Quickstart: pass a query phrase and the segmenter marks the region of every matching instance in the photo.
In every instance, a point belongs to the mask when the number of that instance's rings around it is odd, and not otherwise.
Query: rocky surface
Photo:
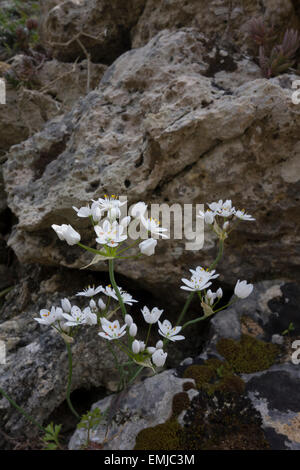
[[[73,299],[73,304],[81,305],[86,304],[77,297],[72,297],[76,291],[81,290],[87,279],[86,276],[63,271],[59,272],[44,271],[33,267],[27,276],[23,273],[22,280],[7,296],[6,302],[1,311],[0,334],[0,340],[5,341],[6,353],[6,364],[0,364],[0,387],[8,393],[11,397],[40,423],[45,423],[51,414],[66,398],[66,392],[68,372],[68,360],[65,344],[61,337],[52,328],[45,326],[40,326],[33,318],[39,316],[39,309],[60,305],[60,299],[67,295]],[[73,360],[73,369],[72,390],[87,390],[100,387],[104,389],[114,391],[118,381],[113,359],[105,344],[97,334],[97,327],[82,327],[72,346]],[[35,436],[38,430],[26,420],[4,398],[0,400],[0,418],[2,431],[15,439],[27,436]],[[0,434],[0,449],[8,443],[4,444],[3,434]]]
[[[22,54],[15,56],[10,66],[5,70],[6,74],[2,73],[7,82],[6,105],[0,107],[0,129],[1,135],[0,154],[8,150],[12,145],[17,144],[42,129],[46,122],[70,110],[75,102],[82,96],[86,95],[87,85],[87,60],[75,64],[61,63],[55,60],[47,60],[37,63],[31,58]],[[99,64],[91,64],[90,73],[90,88],[92,89],[97,86],[107,66]]]
[[[42,16],[43,20],[40,27],[41,40],[57,59],[64,61],[73,61],[78,57],[84,58],[87,50],[94,62],[112,63],[122,53],[131,48],[130,31],[137,22],[145,4],[145,0],[129,0],[125,2],[121,0],[46,0],[42,6]]]
[[[261,79],[259,69],[244,56],[214,51],[219,67],[212,73],[206,38],[195,29],[183,29],[176,32],[161,32],[142,48],[126,52],[106,71],[98,88],[76,104],[70,113],[47,124],[44,130],[11,150],[4,168],[8,205],[19,221],[7,242],[21,262],[51,264],[79,268],[91,260],[88,255],[79,255],[79,249],[61,244],[50,227],[52,223],[71,223],[79,227],[71,205],[81,205],[106,193],[128,196],[129,203],[142,199],[149,202],[196,203],[229,197],[237,207],[245,208],[256,217],[256,223],[241,223],[225,248],[230,255],[220,267],[221,272],[226,266],[226,283],[233,284],[238,276],[249,279],[267,277],[270,273],[293,278],[299,271],[299,217],[295,212],[298,203],[299,181],[299,109],[291,102],[291,83],[294,77],[287,75],[271,80]],[[159,243],[158,255],[142,263],[132,261],[116,268],[149,289],[161,291],[165,288],[178,286],[187,266],[198,264],[208,265],[215,256],[214,240],[208,232],[204,249],[199,251],[185,251],[185,239]],[[88,242],[89,233],[83,230],[83,239]],[[101,262],[95,269],[106,269]]]
[[[246,37],[248,19],[262,15],[282,33],[287,27],[299,28],[299,8],[295,1],[265,0],[227,1],[129,0],[47,0],[42,3],[38,45],[27,53],[17,48],[18,54],[0,65],[0,77],[7,77],[7,106],[0,106],[0,337],[7,345],[7,365],[0,365],[0,385],[42,424],[65,400],[67,358],[63,342],[52,330],[42,329],[32,320],[39,309],[79,290],[89,282],[98,284],[107,266],[101,263],[86,271],[78,270],[91,261],[91,257],[59,241],[50,227],[52,223],[70,223],[80,230],[84,241],[91,244],[91,235],[83,220],[78,221],[71,207],[108,194],[126,195],[130,204],[142,199],[149,203],[203,203],[222,198],[231,198],[237,207],[247,209],[256,219],[255,223],[241,223],[225,245],[225,259],[218,267],[221,284],[227,296],[238,278],[258,281],[280,277],[281,281],[258,282],[255,295],[213,319],[210,329],[210,339],[203,354],[195,359],[189,358],[180,368],[149,379],[135,387],[119,406],[132,416],[122,433],[121,421],[113,422],[108,448],[124,446],[127,438],[131,446],[147,446],[149,425],[152,445],[160,446],[161,439],[156,426],[170,438],[169,446],[187,448],[198,445],[193,438],[198,435],[206,448],[299,448],[299,411],[295,393],[299,386],[298,368],[290,362],[292,351],[290,341],[280,335],[292,320],[296,327],[292,337],[299,336],[299,287],[286,281],[299,276],[299,129],[300,119],[299,108],[291,103],[292,82],[300,77],[290,73],[266,81],[251,55]],[[116,264],[118,281],[131,292],[137,291],[175,317],[180,307],[180,280],[190,267],[210,264],[215,257],[216,241],[208,231],[202,251],[186,251],[185,240],[159,241],[156,257]],[[103,387],[115,391],[116,377],[111,360],[92,331],[82,331],[74,347],[74,390]],[[226,362],[224,378],[220,363],[207,366],[209,356],[223,359],[216,346],[221,339],[242,342],[244,335],[252,335],[282,349],[280,359],[264,369],[237,373]],[[188,392],[192,401],[189,411],[178,418],[173,408],[170,387],[175,387],[186,406],[187,396],[182,390],[182,378],[189,366],[202,365],[215,381]],[[35,430],[4,400],[0,400],[0,447],[8,446],[4,436],[35,435]],[[160,379],[162,396],[153,391],[155,410],[166,409],[159,418],[149,407],[141,419],[135,400],[156,386]],[[176,365],[185,353],[194,356],[201,351],[203,330],[197,330],[196,338],[177,354],[175,344],[168,358]],[[232,420],[229,424],[223,392],[228,383],[234,392],[229,399]],[[97,446],[102,446],[103,427],[92,435]],[[70,446],[79,447],[83,437],[78,431]],[[8,50],[1,44],[0,59],[6,61]],[[26,15],[31,16],[31,2],[26,2]],[[215,422],[227,422],[226,429],[216,427]],[[1,8],[10,7],[10,2],[0,0]],[[1,291],[12,286],[5,298]],[[245,422],[238,420],[244,409]],[[230,343],[235,351],[242,346]],[[187,433],[178,430],[184,423]]]
[[[98,429],[91,432],[91,439],[94,444],[104,444],[104,449],[121,450],[126,450],[134,448],[137,434],[143,429],[164,423],[172,414],[172,399],[175,394],[183,391],[184,384],[192,381],[179,378],[174,375],[174,370],[169,370],[145,380],[142,383],[134,385],[122,398],[107,434],[107,419],[103,421]],[[79,449],[85,442],[87,438],[86,430],[79,428],[72,437],[69,444],[69,450]],[[94,404],[92,409],[99,408],[103,413],[112,406],[114,397],[110,396]],[[191,398],[194,392],[192,389],[190,393]]]
[[[212,0],[208,3],[204,0],[191,0],[187,1],[177,0],[158,1],[154,0],[147,0],[143,13],[132,33],[133,47],[139,47],[144,45],[159,32],[164,29],[175,30],[187,26],[195,27],[201,32],[214,41],[227,42],[242,49],[247,48],[246,34],[247,24],[250,18],[262,16],[273,25],[281,28],[299,25],[299,21],[293,1],[289,0],[284,1],[278,0],[245,0],[241,2],[233,0]]]
[[[210,338],[204,352],[194,360],[186,359],[177,371],[169,370],[132,387],[126,395],[119,398],[118,412],[112,420],[108,434],[105,439],[107,422],[103,422],[92,432],[90,445],[112,450],[147,449],[153,450],[202,449],[300,449],[299,426],[299,409],[298,393],[300,382],[299,366],[291,362],[291,342],[299,338],[300,331],[299,312],[299,284],[280,281],[265,281],[256,285],[254,292],[248,299],[236,302],[234,306],[216,315],[211,321]],[[245,337],[253,349],[243,350],[241,354],[237,349],[231,357],[220,354],[220,341],[232,341],[231,345],[239,346]],[[78,449],[87,442],[84,430],[77,430],[69,442],[69,449]],[[284,338],[281,334],[292,321],[295,327],[291,338]],[[104,412],[111,402],[112,396],[94,404]],[[276,352],[274,364],[264,362],[271,351]],[[279,337],[283,345],[277,350],[272,341]],[[242,367],[254,370],[248,373],[237,373]],[[206,375],[217,365],[217,375]],[[185,384],[177,375],[189,380]]]

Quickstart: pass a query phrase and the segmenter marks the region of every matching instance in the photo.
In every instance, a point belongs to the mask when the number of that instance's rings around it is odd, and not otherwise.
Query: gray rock
[[[172,415],[172,402],[173,396],[177,393],[182,392],[182,387],[185,382],[191,382],[191,379],[183,379],[179,378],[174,375],[175,370],[168,370],[154,376],[146,379],[141,383],[134,385],[121,398],[118,405],[118,410],[107,430],[107,422],[104,420],[98,428],[91,432],[91,443],[103,444],[103,449],[118,450],[130,450],[134,448],[137,434],[144,428],[152,427],[165,422]],[[69,444],[69,449],[72,450],[80,449],[86,442],[86,430],[80,429],[73,434]],[[112,403],[113,396],[111,396],[94,404],[92,409],[98,407],[103,413]]]
[[[295,210],[298,191],[299,113],[291,98],[292,90],[274,82],[263,79],[254,80],[253,68],[242,67],[238,88],[233,78],[231,90],[224,90],[215,84],[214,78],[205,76],[208,69],[206,38],[195,29],[182,29],[176,32],[164,31],[152,39],[145,47],[125,53],[106,71],[99,87],[75,105],[71,112],[47,124],[44,130],[11,150],[4,168],[8,205],[19,221],[7,242],[22,263],[38,263],[80,268],[90,262],[91,256],[59,241],[51,228],[52,223],[70,223],[79,229],[88,244],[91,234],[84,222],[76,220],[72,205],[84,205],[92,198],[96,199],[105,193],[127,195],[129,204],[143,199],[149,202],[202,203],[221,198],[232,198],[235,205],[255,214],[256,223],[242,222],[225,249],[226,259],[220,263],[220,272],[226,272],[226,283],[233,285],[238,277],[249,279],[274,275],[295,276],[299,269],[298,236],[295,230],[287,230],[291,223],[290,213]],[[117,270],[158,295],[164,295],[173,289],[172,302],[180,297],[180,279],[187,274],[187,266],[209,265],[216,255],[215,238],[207,231],[203,250],[185,251],[185,240],[172,240],[158,243],[158,255],[145,260],[141,266],[140,260],[117,264]],[[245,58],[237,54],[235,63],[244,63]],[[104,262],[91,269],[105,270]],[[293,217],[293,227],[298,225],[298,218]],[[247,175],[247,186],[241,174]],[[273,198],[279,191],[280,199]]]
[[[41,39],[46,48],[50,49],[55,57],[64,62],[75,61],[78,57],[85,58],[86,54],[83,49],[88,51],[94,62],[100,62],[110,63],[123,52],[130,48],[130,31],[137,21],[143,9],[146,0],[129,0],[125,2],[121,0],[79,0],[75,1],[67,0],[47,0],[42,3],[42,10],[41,15],[42,19],[40,29]]]
[[[132,31],[133,47],[139,47],[145,44],[160,31],[164,29],[174,30],[184,26],[192,26],[197,28],[212,40],[211,44],[214,45],[216,37],[224,41],[229,41],[237,45],[241,48],[247,48],[247,41],[245,41],[246,31],[246,25],[250,18],[262,16],[272,24],[280,24],[282,28],[295,25],[299,21],[296,16],[295,8],[291,0],[287,0],[283,2],[280,0],[263,0],[262,2],[250,0],[243,0],[243,2],[229,2],[226,0],[210,0],[209,4],[204,0],[189,0],[187,3],[180,0],[147,0],[145,8],[136,26]]]

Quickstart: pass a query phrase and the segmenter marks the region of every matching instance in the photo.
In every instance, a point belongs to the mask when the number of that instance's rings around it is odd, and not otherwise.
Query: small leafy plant
[[[288,29],[280,41],[280,35],[276,32],[274,27],[267,26],[262,18],[253,18],[248,24],[248,34],[254,48],[254,52],[256,55],[256,59],[265,77],[270,78],[286,72],[295,65],[297,51],[300,45],[300,39],[299,32],[293,29]]]
[[[61,446],[59,442],[59,436],[61,429],[62,425],[55,425],[52,421],[45,429],[45,434],[43,438],[42,439],[45,444],[44,450],[56,450],[61,449]]]
[[[284,336],[288,335],[290,337],[291,332],[295,330],[295,328],[293,322],[291,322],[288,327],[287,329],[282,332],[282,336]]]
[[[78,429],[85,429],[87,433],[87,435],[86,442],[84,447],[88,447],[90,443],[90,435],[91,431],[98,427],[103,418],[103,414],[102,414],[100,409],[97,407],[83,415],[80,422],[77,426]]]

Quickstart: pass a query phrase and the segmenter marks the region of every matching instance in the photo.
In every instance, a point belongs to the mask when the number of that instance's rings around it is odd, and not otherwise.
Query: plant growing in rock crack
[[[68,355],[69,367],[66,395],[68,406],[79,421],[80,417],[74,408],[70,397],[73,367],[71,346],[74,341],[80,328],[100,328],[99,339],[105,342],[113,357],[120,376],[119,391],[129,387],[145,367],[150,368],[155,373],[165,365],[167,354],[166,349],[169,343],[184,340],[182,333],[187,327],[204,320],[229,306],[239,298],[245,298],[252,293],[253,285],[243,281],[237,281],[234,291],[234,297],[226,306],[218,306],[223,294],[221,287],[214,293],[210,288],[214,279],[219,276],[215,269],[223,254],[224,244],[232,231],[240,221],[251,221],[256,220],[242,210],[235,210],[230,200],[214,202],[208,205],[208,210],[199,213],[198,217],[202,218],[218,238],[219,248],[216,260],[206,269],[198,266],[194,269],[190,269],[191,275],[190,279],[183,278],[181,288],[190,293],[174,326],[168,319],[162,320],[163,310],[155,307],[150,310],[147,305],[141,308],[141,315],[148,326],[148,330],[145,338],[141,338],[134,318],[127,312],[127,308],[137,302],[132,296],[116,283],[114,270],[116,261],[125,262],[129,259],[134,259],[154,255],[158,237],[167,238],[166,229],[161,227],[159,221],[148,217],[148,206],[143,202],[139,202],[132,207],[130,216],[121,217],[121,209],[124,202],[114,196],[105,196],[84,207],[74,208],[79,218],[89,218],[95,239],[96,248],[81,243],[81,235],[70,225],[52,225],[60,240],[64,241],[71,246],[75,245],[93,254],[94,258],[88,266],[95,264],[101,261],[107,262],[111,285],[105,286],[90,286],[75,295],[86,299],[87,304],[83,306],[72,305],[69,299],[65,298],[60,301],[62,305],[40,310],[40,317],[34,319],[43,327],[49,326],[59,333],[65,343]],[[199,298],[202,314],[198,317],[183,323],[190,304],[195,295]],[[90,430],[100,416],[87,414],[80,423],[88,432],[88,441]],[[155,327],[159,339],[155,345],[149,344],[151,331]],[[132,238],[139,227],[138,238],[126,245],[128,238]],[[129,358],[123,364],[119,359],[121,352]],[[122,322],[113,318],[119,310],[122,316]],[[130,253],[137,248],[138,252]],[[0,388],[0,393],[6,394]]]
[[[270,78],[286,72],[295,65],[295,57],[300,45],[300,37],[298,31],[291,29],[287,29],[282,39],[280,37],[276,32],[274,27],[270,27],[266,25],[262,18],[253,18],[248,24],[248,31],[249,37],[253,44],[258,63],[265,77]]]
[[[36,18],[31,16],[31,12],[37,17],[39,14],[40,7],[39,2],[31,2],[29,7],[26,3],[19,0],[12,0],[10,6],[1,10],[0,15],[0,45],[4,46],[6,50],[6,54],[8,58],[12,56],[19,51],[27,52],[38,43],[39,39],[38,31],[38,22]]]
[[[99,408],[94,408],[93,410],[89,411],[85,414],[82,417],[80,422],[77,426],[78,429],[84,429],[86,430],[86,434],[87,436],[85,444],[83,447],[86,448],[89,446],[90,442],[90,434],[92,430],[93,430],[99,426],[100,422],[103,420],[104,416]]]

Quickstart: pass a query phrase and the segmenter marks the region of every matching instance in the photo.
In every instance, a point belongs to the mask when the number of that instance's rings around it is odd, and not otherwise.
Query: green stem
[[[26,419],[39,428],[42,432],[46,432],[46,430],[33,418],[22,408],[12,399],[0,388],[0,393],[8,400],[10,404],[16,408]]]
[[[80,420],[80,416],[79,415],[74,408],[71,401],[70,396],[71,391],[72,375],[73,366],[72,365],[72,356],[71,347],[69,343],[65,342],[68,354],[69,371],[68,376],[67,393],[67,397],[66,397],[68,405],[73,414],[77,417],[76,418]]]
[[[144,368],[143,366],[142,366],[138,368],[136,372],[131,378],[128,382],[128,385],[130,385],[137,377]]]
[[[108,342],[107,343],[108,348],[113,356],[115,363],[116,367],[118,370],[120,376],[120,380],[121,388],[126,386],[126,382],[122,365],[120,365],[116,354],[114,350],[112,345]]]
[[[114,261],[113,259],[109,259],[108,261],[109,267],[109,272],[110,280],[118,299],[121,309],[124,318],[127,313],[126,308],[125,306],[118,287],[115,280],[114,273]]]
[[[147,336],[145,344],[145,349],[147,346],[150,335],[152,324],[149,324],[148,333],[147,331]]]
[[[210,266],[208,269],[208,271],[210,271],[214,269],[217,265],[221,259],[223,255],[224,247],[224,240],[220,239],[219,245],[219,249],[218,254],[215,260]]]
[[[135,247],[139,242],[140,244],[140,239],[137,240],[132,244],[121,250],[116,253],[116,255],[118,255],[130,249],[131,248]]]
[[[12,290],[14,286],[10,286],[12,287],[9,287],[0,292],[0,298],[4,296]]]
[[[78,241],[77,245],[86,250],[87,251],[88,251],[94,254],[100,255],[106,257],[107,255],[107,254],[102,252],[98,250],[87,246],[79,242]]]

